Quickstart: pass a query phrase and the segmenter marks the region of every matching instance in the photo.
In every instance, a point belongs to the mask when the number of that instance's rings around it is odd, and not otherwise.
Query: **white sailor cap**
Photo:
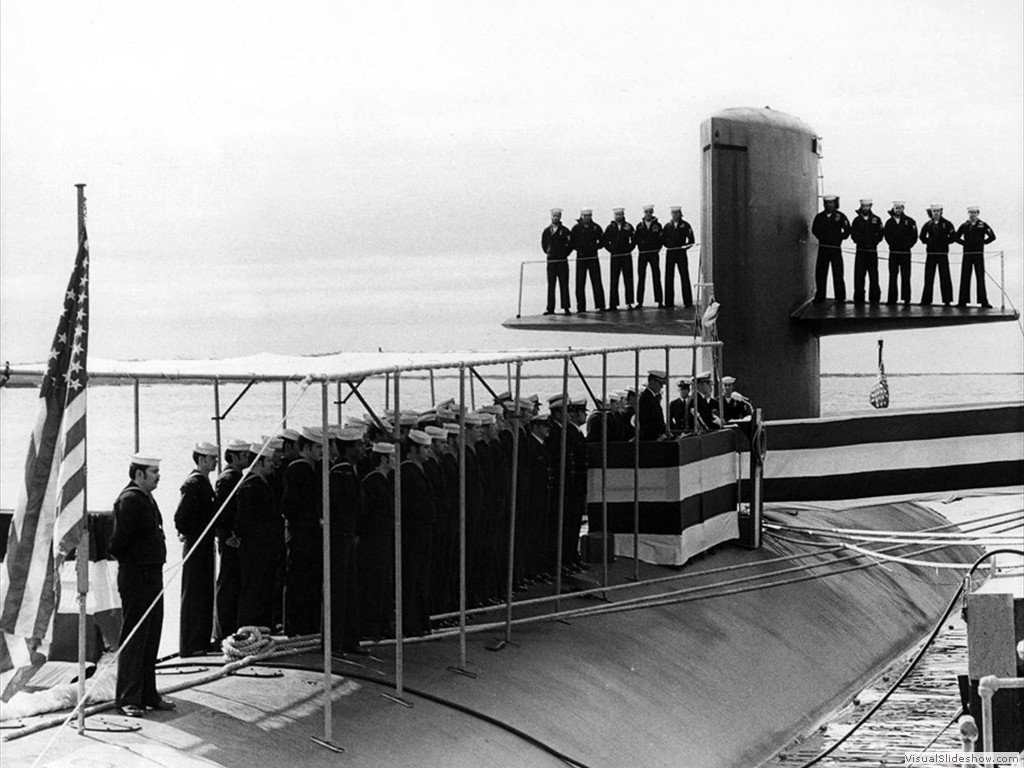
[[[448,436],[459,435],[461,432],[461,426],[455,422],[445,424],[444,429]]]
[[[837,196],[833,195],[826,195],[822,198],[824,202],[834,202],[838,200]]]
[[[431,437],[427,433],[416,429],[414,429],[409,431],[409,439],[413,442],[420,445],[431,445]]]
[[[613,214],[617,214],[626,212],[624,207],[615,207],[611,210],[613,210]]]
[[[548,416],[539,414],[533,415],[530,420],[530,425],[541,425],[550,426],[551,422]]]
[[[484,413],[478,413],[477,415],[480,420],[481,425],[491,425],[497,422],[496,416],[492,413],[482,412]]]
[[[671,206],[670,209],[670,213],[677,213],[677,212],[681,213],[681,206]]]
[[[394,444],[387,442],[378,442],[373,444],[371,451],[377,454],[394,455],[395,451]]]
[[[653,369],[648,371],[648,377],[659,381],[663,383],[667,382],[667,373],[663,370],[657,369]]]
[[[723,384],[734,384],[736,380],[735,377],[726,375],[727,376],[723,376],[721,380]]]
[[[433,439],[446,439],[447,435],[447,430],[441,427],[430,425],[425,427],[423,431]]]
[[[569,404],[571,409],[574,409],[582,407],[586,407],[587,403],[587,399],[584,397],[577,398],[571,398]]]
[[[553,409],[562,407],[564,403],[565,399],[562,394],[557,394],[548,398],[548,404],[549,408]]]
[[[581,216],[593,215],[593,211],[592,208],[584,208],[580,210]]]
[[[695,377],[698,382],[706,382],[711,380],[711,372],[702,372]]]
[[[561,214],[563,209],[559,208],[555,207],[556,208],[551,208],[550,212],[552,215],[557,214]]]
[[[199,442],[194,445],[193,452],[202,455],[212,457],[217,457],[219,453],[217,446],[209,442]]]
[[[307,440],[319,443],[324,436],[323,429],[319,427],[305,427],[305,426],[300,429],[300,435]]]
[[[336,430],[333,435],[334,438],[340,442],[355,442],[360,441],[363,437],[363,431],[356,427],[345,427]]]
[[[481,415],[472,413],[466,415],[464,420],[467,427],[480,427],[483,423],[483,419]]]
[[[976,206],[969,206],[967,209],[968,214],[973,213],[980,213],[980,207]]]
[[[297,442],[301,434],[296,430],[288,428],[281,430],[280,437],[284,440],[292,442]]]
[[[942,204],[941,204],[934,203],[930,204],[927,210],[931,211],[938,210],[943,210],[943,208]]]
[[[503,408],[498,405],[485,405],[478,409],[478,413],[484,413],[488,414],[499,415],[503,413]]]
[[[225,450],[234,452],[249,451],[250,449],[250,443],[246,441],[236,439],[228,442]]]
[[[862,198],[859,202],[861,206],[871,206],[874,204],[873,203],[872,199],[868,198]]]
[[[894,200],[892,203],[893,207],[905,207],[905,201],[901,200]]]
[[[270,458],[273,452],[273,450],[269,444],[261,443],[253,443],[248,450],[258,458]]]
[[[642,208],[644,212],[650,211],[653,212],[654,208],[655,207],[651,204],[644,204]]]
[[[148,467],[159,468],[161,459],[135,453],[130,456],[130,464]]]
[[[403,412],[399,414],[398,421],[399,425],[404,427],[407,426],[415,426],[419,421],[419,414],[412,412]]]
[[[275,451],[279,450],[283,448],[283,442],[282,438],[278,437],[272,437],[269,439],[264,439],[269,449]]]

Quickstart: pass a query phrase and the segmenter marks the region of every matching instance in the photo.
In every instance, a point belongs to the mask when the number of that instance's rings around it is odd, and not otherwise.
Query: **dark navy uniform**
[[[634,299],[632,251],[635,246],[635,230],[629,222],[623,221],[621,225],[613,220],[604,231],[604,247],[611,255],[611,278],[609,296],[609,309],[617,309],[619,302],[619,282],[621,277],[624,283],[625,301],[626,305],[632,305]]]
[[[878,259],[877,246],[883,239],[883,223],[877,215],[870,213],[866,216],[858,212],[851,224],[851,239],[857,245],[854,268],[854,290],[853,299],[855,304],[863,304],[865,299],[865,275],[868,280],[868,301],[872,304],[878,304],[880,300],[880,289],[878,273]]]
[[[850,235],[851,225],[845,214],[838,210],[831,211],[821,211],[815,216],[812,226],[812,233],[819,241],[815,273],[816,288],[814,302],[821,302],[825,300],[828,273],[830,266],[832,271],[834,294],[835,301],[843,302],[846,298],[844,267],[841,244]]]
[[[636,296],[638,306],[643,304],[645,294],[646,272],[650,265],[655,300],[659,307],[662,306],[663,300],[660,265],[659,260],[662,243],[662,226],[656,217],[652,216],[650,221],[642,218],[636,227],[636,241],[638,248],[638,266]]]
[[[331,610],[332,650],[346,652],[358,648],[361,635],[359,623],[359,598],[356,536],[358,523],[361,513],[361,484],[355,467],[349,462],[342,461],[331,467],[329,477],[330,489],[331,545]]]
[[[567,428],[567,481],[566,516],[563,540],[563,564],[581,566],[582,562],[579,552],[579,541],[582,521],[587,509],[587,481],[588,475],[587,440],[578,426],[570,421]]]
[[[694,431],[694,427],[692,411],[692,403],[689,398],[685,400],[681,398],[676,398],[671,401],[669,405],[669,423],[671,431],[675,435],[692,432]]]
[[[956,239],[956,232],[951,222],[940,216],[938,223],[930,219],[921,227],[920,240],[927,248],[924,287],[921,300],[922,305],[932,304],[935,274],[938,270],[942,302],[948,306],[952,301],[952,284],[948,261],[949,245]]]
[[[589,274],[595,307],[599,310],[605,309],[605,297],[598,256],[598,252],[603,246],[603,232],[598,224],[580,218],[571,230],[571,245],[576,253],[576,268],[575,291],[578,311],[583,312],[587,309],[586,292],[586,282]]]
[[[662,242],[666,248],[666,260],[664,302],[666,307],[675,307],[675,294],[674,285],[675,273],[678,269],[683,303],[684,307],[691,307],[693,303],[691,283],[688,270],[688,249],[695,241],[694,235],[691,225],[683,219],[678,222],[671,220],[662,227]]]
[[[663,409],[661,402],[652,390],[648,388],[642,391],[639,402],[639,422],[640,428],[639,435],[640,441],[655,441],[666,434],[666,428]]]
[[[181,487],[181,497],[174,519],[176,529],[183,538],[183,555],[193,549],[188,561],[182,566],[181,589],[181,608],[179,630],[179,655],[183,657],[206,653],[210,648],[213,626],[215,577],[214,536],[212,529],[201,541],[199,537],[212,520],[217,509],[215,493],[206,475],[195,469],[186,479]]]
[[[526,513],[524,521],[524,567],[527,577],[534,578],[546,573],[550,574],[549,565],[550,555],[546,549],[550,499],[551,469],[547,448],[541,439],[531,432],[526,441],[527,446],[526,451],[528,474],[528,484],[524,494],[524,509]]]
[[[313,463],[305,459],[296,459],[289,464],[285,474],[281,510],[287,522],[289,533],[287,571],[285,590],[285,632],[291,636],[311,634],[321,631],[322,559],[322,489]]]
[[[408,460],[401,464],[402,498],[402,582],[403,634],[411,637],[429,634],[430,620],[428,601],[430,552],[430,533],[435,517],[432,491],[423,469],[412,461]]]
[[[390,633],[389,623],[393,610],[394,536],[395,516],[393,474],[375,470],[362,479],[360,517],[358,523],[359,545],[357,549],[360,616],[360,626],[363,637],[378,640]]]
[[[235,521],[235,531],[240,540],[238,551],[241,573],[241,583],[238,607],[238,626],[260,626],[272,628],[273,610],[274,579],[280,532],[278,508],[271,487],[266,479],[250,472],[240,484],[237,493],[237,507]]]
[[[893,305],[897,303],[898,297],[907,305],[911,301],[911,249],[918,239],[918,230],[914,219],[904,214],[897,218],[893,210],[889,210],[890,217],[885,224],[883,232],[885,240],[889,248],[889,258],[888,265],[889,277],[887,303]]]
[[[241,573],[237,547],[228,542],[234,541],[234,521],[237,504],[237,496],[230,495],[242,477],[239,470],[229,467],[221,473],[216,482],[215,489],[217,507],[222,509],[215,526],[220,563],[216,586],[216,601],[215,634],[218,641],[222,640],[236,631],[239,593],[241,581]]]
[[[974,222],[966,221],[957,229],[955,241],[963,245],[963,258],[961,267],[958,306],[966,306],[970,300],[970,288],[972,269],[975,276],[978,302],[983,307],[989,307],[985,281],[984,246],[996,240],[994,232],[988,224],[979,219]]]
[[[162,575],[162,567],[166,559],[166,547],[161,514],[153,497],[133,481],[121,492],[114,505],[114,526],[109,551],[118,561],[118,586],[123,616],[116,688],[116,703],[119,708],[128,705],[139,707],[154,706],[161,700],[156,688],[155,671],[163,620]],[[141,621],[140,628],[129,643],[124,641]],[[156,605],[143,622],[143,615],[155,599]]]
[[[555,308],[555,286],[556,280],[559,286],[561,305],[563,310],[568,311],[570,306],[568,258],[573,249],[570,230],[560,223],[546,226],[542,233],[542,249],[547,257],[547,294],[546,313],[553,313]]]

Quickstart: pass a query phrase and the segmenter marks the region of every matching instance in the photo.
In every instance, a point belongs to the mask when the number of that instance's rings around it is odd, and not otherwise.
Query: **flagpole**
[[[87,599],[89,587],[89,564],[90,542],[88,522],[87,483],[87,438],[88,430],[84,428],[83,447],[83,506],[82,533],[77,547],[76,564],[79,609],[78,638],[78,717],[77,728],[79,735],[83,735],[85,728],[86,660],[87,630]],[[85,232],[85,183],[75,184],[77,191],[77,217],[78,239],[79,245]],[[87,415],[83,414],[83,426],[86,426]],[[89,387],[86,376],[85,388]]]

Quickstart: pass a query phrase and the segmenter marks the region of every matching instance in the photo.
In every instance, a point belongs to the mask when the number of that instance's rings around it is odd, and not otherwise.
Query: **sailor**
[[[393,611],[392,575],[394,571],[394,498],[393,475],[395,459],[395,445],[387,442],[377,442],[372,445],[370,453],[374,463],[372,469],[361,481],[361,500],[358,527],[359,543],[357,551],[361,635],[367,639],[378,641],[390,632],[389,624]]]
[[[450,451],[447,428],[431,425],[422,430],[431,437],[431,444],[428,458],[424,466],[433,496],[436,514],[431,533],[430,591],[430,611],[449,611],[454,607],[450,601],[451,543],[458,537],[458,495],[457,464],[454,484],[450,484],[445,467],[445,457]],[[455,501],[454,516],[452,503],[453,495]]]
[[[865,274],[868,280],[868,302],[874,306],[880,303],[880,288],[878,274],[878,259],[877,246],[884,237],[883,224],[880,218],[872,212],[873,201],[869,199],[861,199],[858,211],[851,224],[850,231],[853,242],[857,245],[854,268],[854,304],[863,304],[865,300]]]
[[[214,532],[207,529],[217,512],[216,497],[208,476],[217,466],[219,454],[217,446],[205,441],[195,444],[191,457],[196,466],[181,485],[181,496],[174,518],[175,527],[183,547],[183,561],[181,583],[181,609],[179,627],[179,656],[184,657],[206,654],[210,650],[213,626],[215,577]]]
[[[748,420],[753,416],[753,406],[750,400],[735,390],[735,376],[723,376],[721,381],[724,409],[724,422],[732,422]]]
[[[287,526],[281,510],[284,485],[284,475],[288,465],[298,457],[298,441],[300,436],[297,430],[285,428],[270,443],[275,449],[273,462],[275,470],[268,480],[274,493],[278,511],[280,538],[275,563],[273,628],[278,631],[282,631],[284,622],[284,595],[287,572]]]
[[[317,463],[322,459],[322,432],[320,428],[302,427],[297,445],[299,456],[288,465],[285,471],[281,510],[287,523],[288,535],[287,572],[285,587],[284,631],[290,636],[313,634],[321,631],[322,557],[322,484],[316,470]]]
[[[610,263],[611,277],[608,309],[617,310],[619,303],[619,284],[620,276],[624,283],[625,301],[628,309],[632,310],[634,297],[632,251],[636,243],[636,236],[634,228],[625,218],[624,208],[618,207],[613,209],[614,219],[606,228],[604,234],[604,247],[611,254]]]
[[[645,293],[646,273],[649,264],[654,290],[654,295],[658,308],[663,308],[663,301],[660,264],[659,260],[662,243],[662,226],[654,214],[654,205],[644,205],[643,210],[643,216],[636,228],[636,241],[638,248],[638,266],[636,296],[638,308],[642,307]]]
[[[402,563],[402,602],[404,635],[412,637],[429,634],[430,628],[429,599],[430,565],[430,534],[436,516],[431,488],[423,467],[429,454],[431,437],[421,430],[410,430],[409,442],[405,449],[406,457],[401,465]]]
[[[691,390],[689,381],[685,379],[679,379],[678,384],[679,397],[670,401],[669,412],[669,426],[673,435],[677,436],[693,431],[693,419],[692,415],[693,403],[691,399]]]
[[[570,230],[561,224],[562,209],[558,208],[551,208],[551,224],[542,231],[542,248],[547,258],[547,301],[545,315],[555,314],[555,283],[558,282],[562,308],[565,314],[570,314],[569,277],[568,258],[573,249],[571,234]]]
[[[583,520],[587,510],[587,489],[588,469],[587,440],[581,428],[587,421],[587,401],[584,397],[570,399],[568,406],[567,458],[567,470],[568,492],[566,503],[566,520],[565,535],[563,539],[563,562],[572,574],[587,570],[579,551],[580,534]]]
[[[664,410],[661,400],[661,394],[667,379],[667,372],[660,370],[649,370],[648,374],[647,385],[640,395],[639,404],[639,440],[644,441],[653,441],[662,440],[669,436],[665,425]]]
[[[551,558],[547,546],[550,511],[552,474],[547,444],[550,435],[551,423],[547,415],[535,414],[530,419],[530,435],[527,452],[529,472],[529,482],[525,508],[528,512],[524,525],[525,542],[524,555],[525,580],[552,584]]]
[[[697,376],[696,385],[695,407],[698,419],[697,426],[701,432],[714,431],[720,428],[721,424],[717,412],[717,405],[713,397],[713,389],[710,372],[706,372]]]
[[[980,210],[977,206],[972,206],[967,209],[969,218],[957,229],[955,242],[962,244],[963,249],[958,302],[958,307],[964,307],[970,302],[970,286],[972,269],[976,278],[978,303],[984,308],[992,308],[988,301],[985,280],[984,247],[996,239],[994,232],[988,224],[979,218]]]
[[[830,194],[823,198],[824,209],[815,216],[812,226],[812,233],[819,241],[815,272],[816,289],[813,301],[818,304],[825,300],[826,288],[829,269],[831,266],[835,300],[840,303],[845,301],[846,295],[844,276],[844,268],[841,244],[850,235],[851,225],[845,214],[838,210],[839,198]]]
[[[594,410],[588,416],[586,422],[586,439],[588,443],[601,444],[604,425],[606,419],[609,415],[611,394],[609,394],[609,398],[607,402],[598,402]]]
[[[671,220],[662,228],[662,242],[666,248],[666,259],[664,305],[667,309],[675,306],[675,294],[674,285],[675,273],[678,269],[684,308],[693,306],[692,291],[688,268],[688,251],[695,241],[694,234],[691,225],[683,219],[680,206],[671,206]]]
[[[483,432],[485,436],[482,445],[486,450],[492,486],[490,518],[488,526],[487,546],[490,553],[490,565],[486,574],[490,584],[488,593],[493,601],[502,602],[507,571],[510,471],[510,461],[502,445],[500,434],[504,424],[503,408],[492,405],[479,409],[484,418]]]
[[[238,553],[241,575],[237,620],[238,626],[272,626],[275,562],[279,550],[280,530],[280,516],[270,483],[273,470],[272,449],[257,442],[250,447],[255,458],[249,471],[238,486],[235,522],[235,533],[239,541]]]
[[[587,308],[586,293],[586,282],[589,274],[596,310],[606,311],[605,298],[598,254],[599,249],[603,246],[603,233],[599,225],[594,222],[592,216],[592,209],[585,208],[581,210],[580,218],[571,230],[571,244],[576,253],[576,270],[575,289],[578,312],[585,312]],[[510,400],[512,394],[508,393]]]
[[[152,494],[160,480],[159,459],[136,454],[131,457],[128,473],[131,482],[122,490],[114,504],[114,522],[109,551],[118,561],[117,581],[123,615],[116,685],[116,704],[121,714],[131,717],[143,717],[146,709],[172,710],[176,704],[161,697],[156,688],[155,670],[163,623],[162,567],[166,559],[166,546],[161,514]]]
[[[357,468],[363,456],[363,432],[355,427],[344,427],[333,433],[338,457],[329,469],[329,484],[331,561],[330,566],[332,603],[331,607],[332,653],[364,655],[359,646],[361,635],[359,624],[359,598],[357,556],[357,528],[361,512],[361,490]]]
[[[933,204],[928,208],[929,220],[922,227],[920,233],[920,241],[926,246],[925,281],[920,305],[932,305],[935,274],[938,270],[941,296],[944,305],[949,306],[953,298],[948,256],[950,243],[954,242],[957,236],[954,225],[942,216],[943,208],[940,204]]]
[[[225,468],[215,482],[216,504],[221,511],[215,523],[217,546],[220,562],[216,586],[216,598],[215,635],[218,643],[236,631],[239,593],[241,581],[240,562],[238,556],[239,541],[234,532],[234,523],[237,501],[234,491],[250,461],[250,443],[240,440],[232,440],[227,444],[224,455]]]
[[[911,289],[910,285],[911,273],[911,249],[918,239],[916,220],[905,214],[905,201],[894,201],[883,231],[886,242],[889,248],[889,258],[888,263],[889,279],[887,299],[887,305],[895,305],[899,297],[905,306],[910,304]]]

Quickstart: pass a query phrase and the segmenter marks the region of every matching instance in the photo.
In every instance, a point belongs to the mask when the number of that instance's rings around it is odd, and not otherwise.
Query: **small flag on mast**
[[[872,406],[877,409],[883,409],[888,407],[889,403],[889,390],[883,362],[883,340],[878,339],[878,379],[870,392],[869,399]]]
[[[86,232],[82,225],[74,269],[65,292],[63,309],[48,357],[47,369],[41,383],[39,413],[30,439],[23,482],[11,523],[0,588],[0,629],[4,635],[0,648],[0,699],[8,700],[27,679],[42,659],[37,651],[49,632],[58,597],[59,582],[56,569],[78,542],[85,522],[85,450],[88,319],[89,248]]]

